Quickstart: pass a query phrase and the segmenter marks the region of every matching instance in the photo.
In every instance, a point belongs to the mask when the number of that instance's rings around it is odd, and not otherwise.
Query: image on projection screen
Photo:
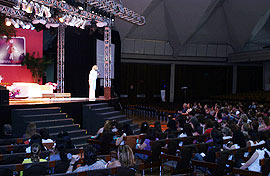
[[[97,41],[97,60],[96,62],[98,66],[100,71],[100,76],[99,74],[98,78],[104,78],[104,41],[98,40]],[[111,60],[111,78],[114,79],[114,60],[115,46],[113,43],[111,46],[111,55],[112,53]]]

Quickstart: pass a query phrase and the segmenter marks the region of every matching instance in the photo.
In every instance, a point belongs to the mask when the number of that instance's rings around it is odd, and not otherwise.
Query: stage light
[[[70,21],[71,23],[72,18],[71,14],[70,16],[69,14],[66,18],[65,23],[67,25],[69,25]]]
[[[71,26],[75,26],[75,21],[76,23],[77,18],[74,16],[70,22],[69,25]]]
[[[45,16],[46,18],[50,18],[52,16],[50,10],[50,8],[48,7],[43,6],[44,8]]]
[[[95,25],[100,28],[101,28],[108,25],[107,24],[106,22],[99,22]]]
[[[19,10],[22,2],[22,0],[15,0],[15,5],[13,7],[14,9]]]
[[[19,24],[20,24],[20,26],[24,29],[26,29],[26,26],[21,20]]]
[[[25,11],[28,13],[32,13],[33,12],[33,8],[34,4],[31,0],[31,2],[29,2]]]
[[[30,28],[31,30],[35,30],[35,28],[30,22]]]
[[[31,25],[29,23],[25,25],[25,29],[30,29],[31,27]]]
[[[64,16],[60,17],[59,16],[59,21],[60,23],[64,23],[67,17],[67,15]]]
[[[80,18],[79,18],[75,25],[78,29],[82,24],[83,24],[84,20]]]
[[[31,22],[34,24],[39,24],[39,23],[44,25],[48,22],[47,21],[41,18],[42,19],[36,19]]]
[[[90,21],[88,20],[84,20],[84,21],[80,28],[83,29],[85,29],[85,26],[90,24]]]
[[[20,27],[18,23],[13,19],[11,19],[11,21],[12,25],[16,28],[19,28]]]
[[[9,27],[10,26],[12,25],[11,20],[8,18],[6,18],[5,21],[5,25]]]
[[[22,10],[25,11],[26,11],[27,7],[27,3],[28,4],[26,0],[23,0],[22,5],[21,3],[22,7]]]

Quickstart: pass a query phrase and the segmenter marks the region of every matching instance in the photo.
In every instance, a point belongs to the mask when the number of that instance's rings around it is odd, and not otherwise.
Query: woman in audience
[[[33,136],[31,135],[37,134],[36,128],[36,124],[34,123],[30,123],[27,125],[26,132],[23,136],[23,138],[30,138]]]
[[[42,148],[42,146],[38,143],[33,143],[31,146],[31,158],[29,159],[24,159],[23,163],[21,164],[32,163],[46,162],[48,160],[42,159],[41,160],[40,155]],[[24,175],[23,174],[23,171],[21,171],[20,174],[20,176]]]
[[[32,144],[36,143],[34,144],[39,144],[40,146],[40,150],[42,151],[46,151],[47,149],[47,148],[43,146],[42,141],[42,139],[40,135],[38,134],[34,134],[29,141],[30,141],[29,143],[29,147],[26,148],[26,153],[31,153],[32,150],[31,149]]]
[[[118,149],[117,154],[118,160],[112,161],[114,162],[109,162],[107,165],[108,168],[118,167],[122,166],[126,167],[130,168],[128,167],[133,167],[135,164],[135,160],[133,152],[131,148],[127,145],[121,145],[123,146],[119,146]]]
[[[140,134],[146,134],[146,133],[149,128],[149,126],[147,122],[143,122],[141,125],[140,130]]]
[[[108,120],[107,120],[102,128],[99,129],[96,135],[97,136],[98,136],[104,132],[102,131],[110,131],[112,127],[111,122]]]
[[[147,131],[145,139],[143,143],[142,144],[138,144],[137,143],[136,148],[142,150],[146,150],[151,151],[151,143],[150,145],[151,141],[153,141],[158,140],[156,132],[154,128],[150,127]],[[135,156],[143,160],[145,160],[149,157],[147,155],[136,153]]]
[[[265,142],[265,147],[262,149],[257,149],[251,157],[240,169],[245,169],[243,170],[247,169],[251,171],[259,172],[261,171],[260,160],[264,158],[268,159],[270,155],[270,140],[269,140]]]
[[[14,138],[13,134],[13,130],[11,125],[9,124],[4,124],[3,129],[3,137],[2,135],[1,139],[9,139]]]
[[[72,173],[70,172],[76,173],[81,172],[98,169],[104,169],[107,163],[103,160],[101,159],[97,159],[96,149],[92,146],[87,146],[84,150],[84,164],[86,165],[78,167],[77,169],[73,171],[73,168],[75,164],[80,158],[78,155],[73,155],[71,161],[70,160],[70,165],[66,173]]]

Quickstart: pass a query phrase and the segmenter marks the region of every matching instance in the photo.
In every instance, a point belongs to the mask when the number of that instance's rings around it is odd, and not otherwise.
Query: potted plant
[[[49,65],[53,63],[53,59],[48,57],[42,56],[44,57],[33,57],[35,56],[35,52],[31,55],[28,53],[26,54],[22,63],[22,65],[27,67],[32,73],[33,78],[35,82],[39,83],[41,79]]]

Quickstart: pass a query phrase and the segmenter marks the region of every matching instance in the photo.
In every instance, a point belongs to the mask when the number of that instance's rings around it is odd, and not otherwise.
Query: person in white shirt
[[[261,172],[259,171],[261,171],[260,160],[264,158],[266,158],[270,156],[270,141],[266,141],[265,146],[265,148],[263,149],[257,149],[251,157],[240,169],[247,169],[247,167],[249,171]]]
[[[98,76],[98,66],[96,65],[95,64],[92,68],[91,72],[90,70],[89,79],[89,99],[91,100],[95,100],[95,96],[96,84],[96,80]]]

